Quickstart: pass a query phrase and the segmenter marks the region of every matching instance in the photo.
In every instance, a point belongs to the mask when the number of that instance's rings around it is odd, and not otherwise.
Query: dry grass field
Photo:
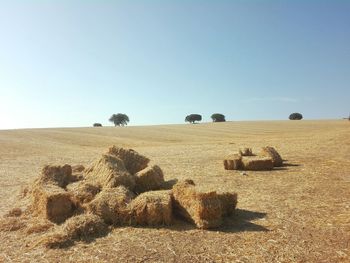
[[[227,218],[223,227],[213,230],[200,230],[189,224],[177,220],[173,226],[156,228],[130,227],[114,228],[111,232],[88,243],[80,242],[66,249],[47,249],[42,246],[33,246],[39,234],[27,234],[20,230],[0,232],[0,261],[9,262],[350,262],[350,124],[347,120],[331,121],[302,121],[237,122],[137,127],[126,127],[33,129],[0,131],[0,217],[17,205],[21,189],[37,176],[45,164],[88,164],[113,145],[132,148],[148,157],[162,168],[166,179],[193,179],[202,189],[222,189],[238,193],[238,206],[234,216]],[[272,171],[258,172],[248,171],[244,176],[238,171],[225,171],[222,160],[225,156],[245,146],[257,151],[266,144],[275,147],[287,161],[285,166]]]

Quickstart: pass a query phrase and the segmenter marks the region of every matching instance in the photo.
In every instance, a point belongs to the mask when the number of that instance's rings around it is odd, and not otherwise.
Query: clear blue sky
[[[350,1],[309,1],[305,0],[275,1],[187,1],[183,0],[173,1],[86,1],[32,1],[0,0],[0,129],[27,127],[91,126],[95,121],[109,126],[108,119],[112,113],[126,113],[130,118],[130,125],[141,125],[171,123],[183,123],[186,115],[192,113],[202,114],[204,121],[209,121],[211,114],[217,112],[225,114],[228,120],[268,120],[286,119],[291,112],[301,112],[306,119],[339,118],[348,116],[350,109]]]

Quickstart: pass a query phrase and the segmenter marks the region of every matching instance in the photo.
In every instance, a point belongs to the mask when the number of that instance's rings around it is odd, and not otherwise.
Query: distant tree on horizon
[[[94,122],[93,127],[102,127],[102,124],[100,123],[95,123]]]
[[[119,113],[115,114],[113,114],[109,119],[109,121],[114,123],[115,126],[122,126],[127,125],[129,121],[129,117],[125,114]]]
[[[291,115],[290,113],[289,119],[292,120],[299,120],[303,119],[303,117],[301,113],[292,113]]]
[[[199,114],[189,114],[191,115],[187,115],[185,119],[185,122],[189,122],[193,124],[197,121],[201,121],[202,120],[202,116]]]
[[[226,120],[225,121],[225,116],[223,114],[217,113],[215,113],[211,115],[211,120],[212,118],[213,122],[225,122]]]

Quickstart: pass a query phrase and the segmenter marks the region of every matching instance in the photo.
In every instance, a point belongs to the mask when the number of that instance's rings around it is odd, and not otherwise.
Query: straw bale
[[[114,187],[122,185],[132,190],[134,189],[135,185],[135,176],[129,173],[126,169],[122,160],[115,156],[111,155],[104,154],[101,159],[97,161],[94,165],[89,168],[86,173],[86,179],[90,181],[95,185],[101,185],[102,188],[107,187]]]
[[[156,165],[152,165],[154,166],[148,167],[136,173],[136,181],[135,192],[138,193],[142,193],[148,191],[157,190],[161,189],[161,187],[164,182],[164,176],[162,171],[160,167]]]
[[[66,164],[66,165],[61,166],[47,165],[43,167],[41,174],[34,184],[37,185],[49,184],[53,184],[63,188],[69,183],[72,175],[72,170],[71,166]]]
[[[128,149],[120,148],[113,146],[109,148],[108,154],[113,155],[121,159],[124,163],[127,170],[132,174],[134,174],[146,168],[150,160],[146,157],[142,155],[141,155],[132,149]]]
[[[72,239],[86,239],[92,236],[100,235],[106,232],[108,227],[100,217],[96,215],[92,214],[83,214],[77,215],[72,217],[65,221],[65,222],[62,226],[62,232],[67,236]]]
[[[261,157],[243,157],[242,160],[244,170],[260,171],[265,170],[272,170],[273,168],[273,163],[271,158]]]
[[[242,159],[241,155],[237,154],[233,154],[226,157],[224,161],[224,168],[227,170],[238,170],[242,168]]]
[[[283,165],[283,161],[282,158],[275,148],[268,146],[264,147],[263,147],[261,151],[261,155],[267,157],[271,158],[274,166],[277,167],[279,167]]]
[[[254,155],[251,148],[242,148],[240,149],[239,150],[239,154],[242,156],[254,156]]]
[[[218,193],[218,196],[221,201],[222,209],[222,215],[224,216],[228,216],[232,215],[237,205],[237,195],[236,193],[224,192],[222,193]]]
[[[146,225],[150,226],[161,225],[170,225],[172,221],[172,196],[171,191],[167,190],[162,190],[158,191],[151,191],[143,193],[138,196],[132,201],[130,205],[131,215],[131,219],[130,223],[133,225]]]
[[[190,222],[192,222],[199,228],[205,229],[219,227],[222,223],[222,216],[223,214],[221,200],[216,192],[200,192],[196,191],[195,186],[191,182],[181,181],[176,184],[173,188],[174,206],[174,211],[176,214]]]
[[[114,188],[110,188],[104,189],[99,193],[96,196],[91,202],[87,204],[87,211],[88,211],[99,216],[108,224],[113,224],[117,225],[129,220],[128,215],[129,217],[129,210],[127,206],[135,196],[134,193],[129,190],[123,186],[121,186]]]
[[[89,182],[84,181],[80,181],[68,185],[67,187],[67,191],[72,194],[72,195],[77,202],[81,204],[87,203],[94,199],[95,195],[99,193],[101,191],[101,187],[98,185],[94,185],[89,183]]]
[[[51,184],[45,184],[47,185],[38,186],[34,188],[32,193],[33,197],[32,207],[35,215],[45,218],[53,222],[57,223],[61,223],[73,214],[75,209],[75,206],[71,198],[71,194],[56,185]]]

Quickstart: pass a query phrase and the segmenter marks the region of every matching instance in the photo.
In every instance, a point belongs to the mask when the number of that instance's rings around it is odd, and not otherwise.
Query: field
[[[39,234],[27,235],[20,231],[0,232],[0,261],[9,262],[216,262],[350,262],[350,122],[345,120],[331,121],[283,121],[214,123],[191,125],[181,125],[125,127],[36,129],[0,131],[0,217],[16,205],[21,189],[37,176],[44,164],[80,164],[87,165],[112,145],[131,148],[147,156],[163,169],[166,179],[192,179],[203,189],[223,189],[238,193],[238,207],[235,215],[227,219],[223,227],[211,231],[195,229],[192,225],[177,220],[173,226],[158,228],[124,227],[116,228],[106,236],[98,238],[90,243],[78,242],[75,246],[65,249],[46,249],[41,246],[33,246]],[[267,145],[274,146],[287,161],[285,167],[267,172],[249,172],[244,176],[238,171],[224,171],[222,160],[228,154],[236,151],[241,147],[251,147],[256,151]]]

